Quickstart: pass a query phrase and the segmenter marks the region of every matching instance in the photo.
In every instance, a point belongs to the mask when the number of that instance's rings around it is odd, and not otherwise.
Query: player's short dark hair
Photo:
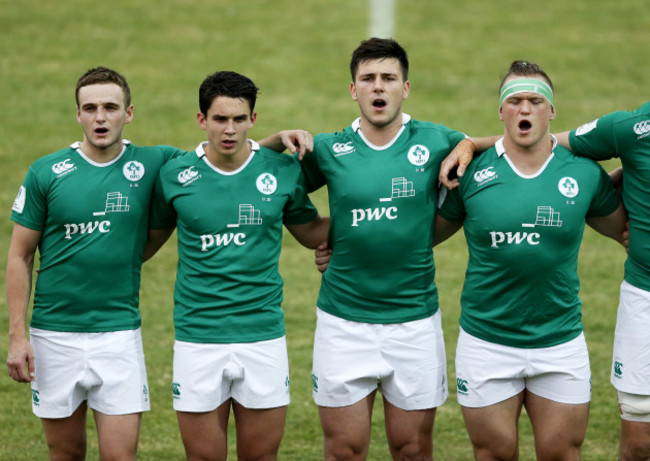
[[[350,66],[352,81],[354,81],[360,64],[369,60],[394,58],[398,60],[400,64],[404,81],[408,80],[408,74],[409,66],[408,57],[406,51],[394,39],[377,38],[373,37],[361,42],[359,46],[353,51]]]
[[[243,99],[249,103],[251,114],[253,113],[259,89],[255,85],[252,80],[245,76],[232,71],[220,71],[206,77],[199,88],[199,103],[200,111],[206,116],[209,109],[214,99],[219,96]]]
[[[128,107],[131,103],[131,94],[129,86],[125,77],[116,71],[107,67],[99,66],[100,67],[91,68],[78,79],[75,92],[76,105],[79,105],[79,92],[82,87],[97,84],[104,84],[113,83],[122,88],[125,99],[125,107]]]
[[[552,82],[550,78],[546,73],[539,65],[525,60],[514,60],[511,64],[509,69],[503,77],[499,87],[499,92],[506,81],[511,75],[525,76],[526,77],[539,76],[546,80],[552,90],[554,90]]]

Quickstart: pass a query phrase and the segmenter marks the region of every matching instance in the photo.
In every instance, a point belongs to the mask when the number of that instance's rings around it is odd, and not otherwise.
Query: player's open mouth
[[[385,100],[381,99],[377,99],[372,102],[372,105],[377,108],[384,108],[387,104]]]
[[[518,126],[519,130],[523,132],[527,132],[531,130],[532,126],[531,122],[530,122],[527,120],[523,120],[519,122]]]
[[[104,134],[108,133],[109,130],[107,128],[101,127],[100,128],[96,128],[95,131],[96,134]]]

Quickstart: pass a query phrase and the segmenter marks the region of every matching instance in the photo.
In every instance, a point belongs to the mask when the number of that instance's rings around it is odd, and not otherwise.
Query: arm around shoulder
[[[319,216],[309,223],[303,224],[287,224],[286,227],[296,240],[304,246],[311,249],[316,249],[321,244],[327,240],[327,236],[330,218],[327,216],[323,217],[319,215]]]
[[[587,219],[586,223],[595,230],[604,236],[612,238],[623,245],[623,233],[625,229],[627,218],[627,214],[622,203],[621,203],[616,211],[607,216]]]

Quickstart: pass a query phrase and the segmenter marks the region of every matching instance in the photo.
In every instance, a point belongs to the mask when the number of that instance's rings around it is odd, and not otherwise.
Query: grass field
[[[74,85],[79,75],[92,66],[104,65],[118,69],[129,78],[136,110],[134,122],[125,129],[125,136],[140,145],[169,144],[191,149],[204,137],[195,120],[198,87],[204,76],[217,70],[234,70],[250,76],[262,90],[258,103],[258,119],[252,134],[257,139],[281,129],[300,127],[316,133],[341,129],[356,117],[358,107],[349,99],[349,53],[367,35],[369,16],[365,1],[351,2],[347,0],[210,2],[192,0],[91,2],[80,0],[0,0],[0,210],[5,210],[5,219],[0,221],[0,282],[4,288],[5,259],[12,226],[8,218],[13,199],[32,161],[82,138],[74,117]],[[412,92],[404,110],[417,119],[434,121],[477,136],[499,133],[503,128],[497,117],[497,84],[512,60],[522,58],[540,63],[554,81],[558,115],[551,128],[556,131],[567,130],[614,109],[633,109],[648,99],[647,6],[645,0],[549,0],[524,3],[511,0],[443,2],[424,0],[396,0],[394,37],[410,52]],[[593,401],[584,452],[585,460],[613,460],[616,456],[619,425],[615,394],[608,381],[612,340],[624,250],[587,229],[580,261],[585,331],[590,349],[593,378]],[[280,261],[285,283],[285,307],[292,377],[292,397],[280,460],[314,460],[322,458],[322,440],[316,407],[311,400],[311,351],[319,277],[312,264],[313,255],[288,237]],[[170,396],[172,345],[172,295],[175,272],[175,246],[171,241],[143,270],[141,306],[153,411],[144,416],[139,453],[142,460],[172,460],[184,458]],[[41,460],[48,456],[39,420],[31,414],[29,387],[15,383],[4,372],[0,373],[0,460]],[[459,311],[458,302],[468,254],[461,234],[435,250],[437,277],[446,339],[450,384],[455,382],[453,363]],[[435,457],[440,460],[470,460],[472,456],[453,386],[447,403],[439,409],[434,435]],[[370,460],[388,460],[380,403],[375,408]],[[530,427],[524,415],[521,420],[521,460],[534,460]],[[4,296],[0,298],[0,356],[6,357],[8,321]],[[98,459],[93,423],[89,417],[89,459]],[[313,196],[323,215],[327,213],[326,194],[320,191]]]

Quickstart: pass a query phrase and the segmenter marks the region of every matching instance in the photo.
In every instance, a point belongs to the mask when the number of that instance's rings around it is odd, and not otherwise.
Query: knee
[[[86,454],[86,445],[85,441],[58,441],[55,443],[48,443],[48,450],[49,458],[58,461],[81,461],[85,460]]]

